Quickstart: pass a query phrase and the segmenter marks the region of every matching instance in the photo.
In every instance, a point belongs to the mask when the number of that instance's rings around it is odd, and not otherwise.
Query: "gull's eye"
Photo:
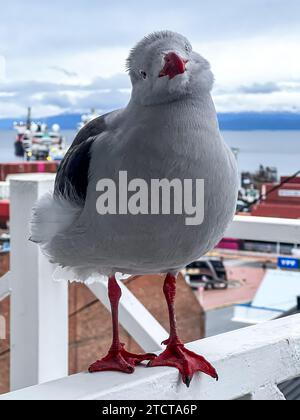
[[[140,69],[140,74],[143,79],[145,80],[147,77],[147,73],[145,71],[141,70]]]

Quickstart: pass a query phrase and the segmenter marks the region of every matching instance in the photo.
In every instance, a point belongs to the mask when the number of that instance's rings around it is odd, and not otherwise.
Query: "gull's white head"
[[[201,94],[201,92],[208,92],[212,89],[214,80],[208,61],[194,51],[189,41],[183,36],[177,33],[169,31],[161,31],[148,35],[133,48],[127,61],[127,66],[131,79],[133,87],[132,98],[135,102],[145,106],[172,102],[194,94]]]

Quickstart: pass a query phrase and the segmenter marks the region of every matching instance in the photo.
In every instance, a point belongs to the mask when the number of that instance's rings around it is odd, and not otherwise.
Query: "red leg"
[[[91,365],[88,371],[91,373],[103,371],[119,371],[127,373],[133,373],[135,369],[135,366],[146,360],[151,360],[157,357],[153,354],[138,355],[127,352],[124,348],[124,344],[120,343],[119,336],[118,311],[119,302],[121,297],[121,289],[113,275],[109,280],[108,292],[111,306],[112,314],[113,335],[113,339],[111,347],[107,356]]]
[[[175,305],[176,285],[176,278],[173,274],[168,274],[165,281],[164,288],[164,292],[168,306],[170,321],[170,338],[162,344],[168,345],[167,346],[166,350],[157,358],[149,362],[148,366],[153,367],[164,366],[175,367],[180,371],[184,383],[189,387],[194,374],[199,371],[204,373],[218,380],[218,376],[216,371],[211,364],[202,357],[188,350],[178,337],[174,303]]]

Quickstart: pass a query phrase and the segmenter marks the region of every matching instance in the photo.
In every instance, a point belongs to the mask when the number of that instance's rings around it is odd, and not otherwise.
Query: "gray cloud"
[[[130,97],[130,83],[128,75],[117,75],[107,79],[99,77],[88,84],[63,84],[50,82],[30,81],[4,83],[0,84],[0,104],[4,102],[12,104],[16,103],[25,109],[28,105],[38,108],[43,105],[54,107],[60,112],[84,112],[93,107],[97,109],[106,110],[123,107],[128,101]]]
[[[105,92],[97,91],[90,93],[86,96],[82,97],[78,97],[70,99],[66,94],[60,93],[56,94],[50,93],[43,94],[41,98],[42,99],[34,100],[34,105],[49,105],[60,108],[62,112],[67,112],[72,111],[83,112],[92,108],[104,110],[108,110],[120,108],[125,106],[129,99],[129,93],[121,92],[117,90],[110,90]]]
[[[90,90],[103,89],[107,89],[107,88],[116,90],[117,89],[126,89],[131,88],[131,84],[129,76],[126,74],[117,74],[112,77],[108,78],[99,77],[93,80],[87,87]]]
[[[33,98],[29,99],[31,101],[31,105],[48,105],[53,106],[59,108],[63,110],[68,110],[72,105],[72,103],[67,95],[62,93],[44,93],[40,98],[36,99]]]
[[[272,82],[269,82],[265,83],[255,83],[249,86],[242,86],[239,90],[240,93],[251,94],[268,94],[276,92],[280,92],[282,90],[280,86],[276,83]]]
[[[0,83],[0,94],[22,93],[24,95],[31,95],[48,92],[53,92],[68,91],[72,92],[89,91],[108,89],[128,89],[131,85],[128,75],[115,74],[113,77],[107,78],[98,77],[88,84],[81,84],[75,83],[69,84],[44,81],[32,81],[34,80],[12,82]]]
[[[128,75],[118,74],[109,78],[99,77],[87,84],[66,84],[50,82],[30,81],[4,83],[0,84],[0,104],[17,104],[25,110],[29,105],[38,110],[42,107],[52,107],[57,113],[72,112],[87,112],[90,108],[95,108],[102,111],[107,111],[118,108],[124,107],[130,98],[130,83]],[[214,92],[214,96],[218,103],[230,109],[233,101],[236,105],[239,100],[240,102],[239,106],[243,109],[248,106],[253,107],[253,102],[249,102],[246,97],[256,95],[262,95],[267,96],[275,92],[289,93],[290,87],[283,82],[279,84],[274,82],[260,83],[259,82],[235,88],[221,89],[217,87]]]
[[[34,106],[52,106],[62,111],[78,109],[119,107],[125,105],[129,95],[119,90],[131,88],[128,75],[116,75],[108,79],[99,77],[85,84],[67,83],[68,79],[75,78],[77,72],[85,79],[84,67],[75,65],[77,55],[84,58],[84,53],[96,54],[99,47],[124,47],[128,49],[146,33],[161,29],[169,29],[184,33],[194,42],[201,45],[211,41],[227,41],[227,45],[239,41],[243,46],[243,41],[253,37],[266,36],[270,44],[274,37],[299,35],[300,0],[235,0],[202,2],[198,0],[177,0],[169,1],[153,0],[146,2],[139,0],[116,0],[104,3],[98,0],[52,0],[48,2],[37,0],[14,0],[1,7],[0,22],[0,53],[6,57],[7,67],[7,76],[12,80],[8,83],[0,83],[0,104],[3,110],[6,103],[24,107],[30,104]],[[243,94],[251,99],[251,94],[267,94],[296,90],[276,83],[276,78],[269,74],[264,80],[273,79],[274,82],[262,83],[256,74],[251,80],[236,82],[243,85],[232,94]],[[221,87],[217,93],[224,98],[231,86],[227,84]],[[29,80],[29,75],[46,81]],[[62,74],[64,82],[55,82]],[[64,61],[65,56],[72,59]]]
[[[43,2],[36,0],[15,0],[7,3],[1,8],[0,23],[0,49],[10,57],[19,54],[26,56],[30,55],[37,57],[53,52],[57,55],[101,46],[129,46],[146,33],[159,29],[171,29],[180,31],[185,33],[196,41],[216,40],[248,36],[252,34],[270,33],[275,30],[289,33],[299,25],[300,4],[299,0],[237,0],[201,2],[197,0],[191,0],[184,2],[177,0],[171,2],[158,0],[147,2],[136,0],[115,0],[111,2],[102,2],[98,0],[53,0],[49,2]],[[16,23],[18,31],[23,36],[12,36],[16,29]]]

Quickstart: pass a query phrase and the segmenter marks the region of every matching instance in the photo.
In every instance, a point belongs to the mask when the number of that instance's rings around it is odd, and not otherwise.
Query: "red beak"
[[[159,74],[160,79],[162,77],[169,76],[170,80],[174,78],[178,75],[183,74],[186,70],[186,65],[188,61],[183,59],[175,53],[171,52],[172,53],[168,53],[165,57],[165,65],[164,67]]]

